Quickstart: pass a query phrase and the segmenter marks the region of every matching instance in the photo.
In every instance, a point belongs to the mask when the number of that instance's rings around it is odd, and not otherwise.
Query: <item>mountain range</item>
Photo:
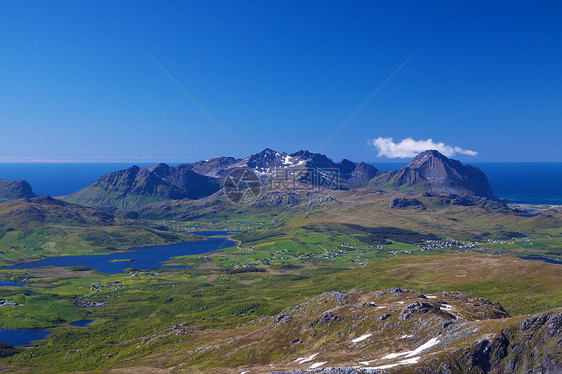
[[[382,189],[414,193],[431,192],[483,197],[493,199],[494,195],[485,174],[474,166],[462,164],[458,161],[449,159],[436,151],[425,151],[414,158],[411,163],[401,169],[383,173],[373,166],[363,162],[355,162],[345,159],[337,163],[324,155],[303,150],[290,154],[269,149],[265,150],[242,159],[230,157],[220,157],[188,164],[172,166],[163,163],[149,167],[143,168],[136,166],[104,175],[83,189],[61,198],[66,201],[94,207],[128,210],[140,206],[161,201],[188,199],[192,200],[210,196],[220,190],[225,180],[232,171],[241,168],[251,169],[265,186],[271,181],[291,179],[296,185],[314,186],[326,189],[351,190],[362,188],[373,190]]]
[[[242,159],[235,159],[231,157],[221,157],[194,163],[189,165],[194,171],[204,175],[218,177],[224,177],[228,174],[230,170],[237,168],[248,168],[262,175],[268,175],[281,170],[299,170],[310,169],[323,170],[326,172],[338,172],[341,178],[345,180],[349,180],[353,178],[364,180],[370,180],[380,173],[374,166],[361,162],[357,163],[344,159],[340,163],[336,163],[326,156],[322,154],[302,150],[292,154],[281,153],[268,148],[260,152]]]

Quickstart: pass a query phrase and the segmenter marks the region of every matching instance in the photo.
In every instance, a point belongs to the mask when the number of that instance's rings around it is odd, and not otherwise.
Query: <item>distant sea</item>
[[[562,205],[562,163],[473,163],[487,175],[495,195],[513,202],[532,204],[545,204]],[[78,190],[88,185],[101,176],[110,172],[127,168],[134,164],[128,163],[0,163],[0,179],[11,180],[23,179],[29,182],[37,195],[62,196]],[[389,162],[373,163],[381,171],[396,170],[407,163]],[[142,167],[152,164],[135,164]]]
[[[540,163],[534,162],[523,163],[495,162],[483,162],[481,163],[470,163],[482,170],[487,176],[493,191],[497,197],[513,202],[527,204],[541,204],[562,205],[562,163],[554,162],[544,162]],[[373,165],[382,171],[388,171],[398,169],[408,164],[404,163],[386,162],[388,163],[373,163]]]
[[[153,165],[151,164],[109,163],[0,163],[0,179],[9,180],[24,180],[30,183],[35,194],[40,195],[60,196],[65,195],[83,188],[91,183],[101,176],[108,173],[127,168],[133,165],[142,167]]]

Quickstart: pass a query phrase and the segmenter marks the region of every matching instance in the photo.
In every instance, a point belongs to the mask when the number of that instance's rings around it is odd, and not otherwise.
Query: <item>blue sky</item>
[[[560,146],[562,135],[562,10],[559,2],[524,1],[252,1],[151,1],[5,1],[0,6],[0,162],[42,160],[153,162],[189,162],[221,155],[244,156],[267,147],[291,153],[303,149],[319,151],[337,160],[344,157],[371,162],[385,160],[371,140],[393,138],[393,145],[406,138],[433,142],[477,152],[477,156],[455,152],[454,157],[466,161],[562,161]],[[148,56],[153,56],[237,141],[233,141]],[[378,88],[378,92],[347,124],[346,120]],[[388,81],[389,77],[413,54],[409,62]],[[325,142],[342,123],[341,131]]]

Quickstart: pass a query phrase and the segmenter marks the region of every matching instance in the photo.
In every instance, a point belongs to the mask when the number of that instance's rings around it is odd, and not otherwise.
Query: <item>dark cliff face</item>
[[[8,181],[0,179],[0,202],[3,201],[20,199],[25,198],[31,198],[36,196],[33,192],[31,187],[28,182],[22,180],[14,181]]]
[[[372,165],[361,162],[357,164],[356,164],[355,168],[352,173],[352,177],[357,177],[366,180],[370,180],[380,174],[382,173]]]
[[[501,329],[499,333],[483,337],[471,347],[453,350],[440,360],[432,359],[425,365],[417,369],[417,373],[436,373],[451,374],[460,372],[481,373],[535,373],[539,374],[552,373],[562,373],[562,309],[556,309],[547,313],[535,315],[527,318],[517,325]]]
[[[406,166],[398,170],[385,173],[380,175],[371,182],[375,187],[417,192],[429,191],[462,195],[469,195],[480,196],[490,198],[494,197],[491,187],[485,174],[479,169],[471,165],[464,165],[459,161],[450,159],[435,150],[429,150],[421,153],[417,156]]]
[[[208,176],[218,176],[220,172],[228,169],[238,161],[232,157],[219,157],[209,160],[201,161],[190,164],[179,166],[184,166],[197,173]]]
[[[195,199],[207,196],[217,191],[220,187],[218,182],[215,178],[211,178],[192,171],[188,165],[180,165],[176,167],[171,167],[165,164],[159,164],[151,171],[155,176],[169,183],[180,191],[180,195],[188,198]]]
[[[280,168],[284,165],[284,161],[287,154],[285,153],[282,154],[270,149],[266,149],[258,153],[250,156],[249,157],[246,162],[246,166],[251,169],[261,171],[267,171],[275,169]]]
[[[322,154],[317,153],[313,153],[305,150],[300,151],[292,154],[291,157],[294,157],[305,162],[306,167],[320,169],[332,169],[339,168],[340,164],[334,163],[331,159],[326,156]],[[351,161],[345,160],[342,163],[346,161],[349,163]]]

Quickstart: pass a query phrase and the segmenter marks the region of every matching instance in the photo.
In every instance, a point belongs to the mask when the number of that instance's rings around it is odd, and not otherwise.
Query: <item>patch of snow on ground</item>
[[[396,303],[403,304],[404,304],[404,301],[399,301]]]
[[[440,342],[441,341],[437,338],[432,338],[421,346],[407,354],[406,357],[411,357],[416,355],[434,346]]]
[[[448,311],[452,311],[453,309],[451,305],[447,304],[443,304],[443,307],[440,307],[441,310]]]
[[[371,336],[373,335],[371,334],[368,334],[364,335],[352,340],[353,343],[357,343],[362,341],[370,337]]]
[[[420,357],[413,357],[413,358],[402,360],[396,363],[378,366],[376,367],[366,367],[365,369],[373,370],[380,369],[386,369],[401,365],[412,364],[416,363],[419,361]]]
[[[440,342],[441,341],[437,338],[433,338],[428,341],[416,349],[412,351],[408,351],[399,353],[391,353],[381,358],[384,359],[389,359],[396,358],[401,356],[410,357],[415,356],[424,351],[434,346]]]
[[[318,354],[319,353],[317,353],[305,358],[299,358],[294,362],[298,361],[299,364],[302,364],[313,360]]]
[[[318,368],[319,367],[326,364],[328,362],[317,362],[310,366],[310,369]]]
[[[430,295],[426,295],[425,294],[426,298],[433,299],[437,298],[437,296]]]
[[[399,338],[402,339],[408,338],[413,336],[414,335],[410,335],[406,334],[408,335],[404,335]]]
[[[406,355],[407,354],[410,352],[403,352],[401,353],[392,353],[384,356],[382,359],[391,359]]]

